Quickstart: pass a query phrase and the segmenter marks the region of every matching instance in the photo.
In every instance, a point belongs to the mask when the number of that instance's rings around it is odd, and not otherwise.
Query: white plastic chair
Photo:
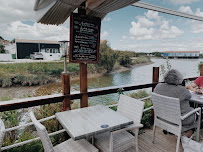
[[[131,125],[125,128],[111,132],[104,133],[99,135],[95,136],[95,146],[102,152],[121,152],[128,149],[132,147],[135,147],[137,152],[138,152],[138,134],[139,128],[144,127],[142,126],[144,125],[140,124],[143,112],[144,106],[145,103],[141,101],[124,95],[120,95],[119,101],[118,104],[117,112],[133,120],[134,124]],[[136,135],[134,136],[128,132],[127,131],[128,130],[130,130]]]
[[[5,127],[3,122],[0,118],[0,152],[1,150],[2,144],[4,139],[5,131]]]
[[[48,135],[48,133],[46,129],[35,117],[34,113],[32,112],[30,112],[30,115],[31,119],[33,122],[41,139],[45,152],[98,152],[98,149],[97,149],[87,141],[88,140],[83,139],[76,141],[75,141],[71,139],[67,140],[62,143],[57,145],[58,146],[53,147],[53,146],[50,139]]]
[[[203,152],[203,142],[201,143],[195,142],[197,141],[192,140],[192,136],[191,138],[188,138],[184,136],[181,137],[182,146],[184,150],[184,152]]]
[[[197,128],[197,133],[196,140],[199,141],[200,125],[200,108],[197,108],[192,111],[188,113],[183,116],[181,116],[180,101],[178,98],[174,98],[157,94],[153,92],[152,91],[151,95],[154,111],[154,118],[153,137],[153,142],[154,144],[155,136],[155,131],[157,126],[161,128],[178,136],[176,148],[176,152],[180,151],[179,150],[179,147],[181,135],[184,132],[193,128]],[[191,126],[182,126],[182,120],[186,119],[189,116],[198,112],[198,118],[196,122]]]

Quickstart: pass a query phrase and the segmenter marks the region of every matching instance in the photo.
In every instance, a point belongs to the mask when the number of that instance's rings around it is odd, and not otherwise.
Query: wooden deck
[[[138,141],[139,147],[139,152],[175,152],[176,148],[177,136],[169,134],[165,135],[159,128],[156,129],[155,144],[152,143],[152,129],[145,129],[143,133],[138,136],[139,138],[139,143]],[[135,149],[131,148],[133,149],[126,150],[125,152],[135,152]],[[180,145],[179,152],[183,152],[183,149],[181,143]]]

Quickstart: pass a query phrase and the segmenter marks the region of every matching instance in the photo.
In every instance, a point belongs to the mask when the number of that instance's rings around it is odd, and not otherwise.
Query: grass
[[[10,87],[13,85],[20,85],[25,86],[40,85],[47,84],[51,82],[55,81],[55,79],[60,78],[62,71],[63,73],[64,67],[64,63],[62,62],[40,62],[38,63],[26,63],[6,64],[0,64],[0,86],[3,87]],[[79,73],[79,64],[68,63],[67,66],[69,72],[73,75],[78,75]],[[97,71],[94,66],[95,65],[89,64],[88,65],[88,72],[93,72]]]
[[[28,86],[48,84],[55,81],[61,77],[61,73],[63,72],[64,68],[64,63],[62,62],[38,62],[34,63],[25,63],[5,64],[0,64],[0,87],[10,87],[14,85]],[[89,74],[94,73],[98,73],[103,74],[108,70],[103,66],[99,66],[96,64],[88,64],[87,69]],[[79,74],[79,64],[73,63],[68,63],[67,66],[68,71],[69,71],[72,76],[78,76]],[[137,58],[133,58],[132,64],[134,65],[136,64],[147,63],[151,62],[150,58],[148,57],[135,57]],[[117,61],[113,67],[114,71],[115,70],[119,69],[121,66]]]
[[[146,56],[143,56],[139,57],[134,57],[132,61],[133,66],[134,65],[138,64],[147,63],[151,62],[150,58]]]

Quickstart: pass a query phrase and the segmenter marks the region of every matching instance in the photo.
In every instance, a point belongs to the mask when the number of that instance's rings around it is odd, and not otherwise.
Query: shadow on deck
[[[156,131],[155,142],[153,145],[152,140],[152,129],[145,129],[143,133],[138,136],[139,140],[138,145],[139,143],[139,152],[175,152],[176,148],[177,136],[169,134],[165,135],[162,131],[162,130],[157,127]],[[135,152],[135,149],[131,148],[133,149],[126,150],[125,152]],[[183,149],[181,143],[180,145],[179,152],[183,152]]]

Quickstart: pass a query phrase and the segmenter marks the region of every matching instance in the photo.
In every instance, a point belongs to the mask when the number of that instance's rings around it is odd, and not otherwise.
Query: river
[[[152,73],[153,67],[159,67],[160,65],[164,65],[166,69],[166,59],[154,58],[152,58],[153,64],[146,65],[140,66],[136,66],[134,67],[130,70],[118,73],[111,74],[99,77],[91,78],[88,79],[88,89],[106,87],[112,86],[127,85],[134,85],[150,83],[152,82]],[[191,77],[195,77],[199,75],[198,69],[198,65],[203,59],[170,59],[168,60],[170,64],[172,69],[176,69],[180,71],[184,77],[184,78]],[[107,104],[112,102],[113,101],[117,101],[118,97],[118,94],[111,94],[109,95],[94,97],[89,98],[89,101],[96,103],[101,102]],[[61,84],[59,83],[49,84],[51,85],[42,86],[40,87],[40,91],[45,89],[46,88],[53,88],[54,92],[55,93],[59,92],[60,89],[61,91]],[[79,90],[79,81],[75,81],[71,82],[71,91],[74,91]],[[13,88],[13,90],[28,90],[27,87],[21,87],[18,89]],[[30,87],[34,90],[39,90],[38,87]],[[10,94],[12,94],[12,88],[8,89]],[[160,80],[162,80],[164,76],[160,75]],[[27,95],[22,95],[25,96]]]

